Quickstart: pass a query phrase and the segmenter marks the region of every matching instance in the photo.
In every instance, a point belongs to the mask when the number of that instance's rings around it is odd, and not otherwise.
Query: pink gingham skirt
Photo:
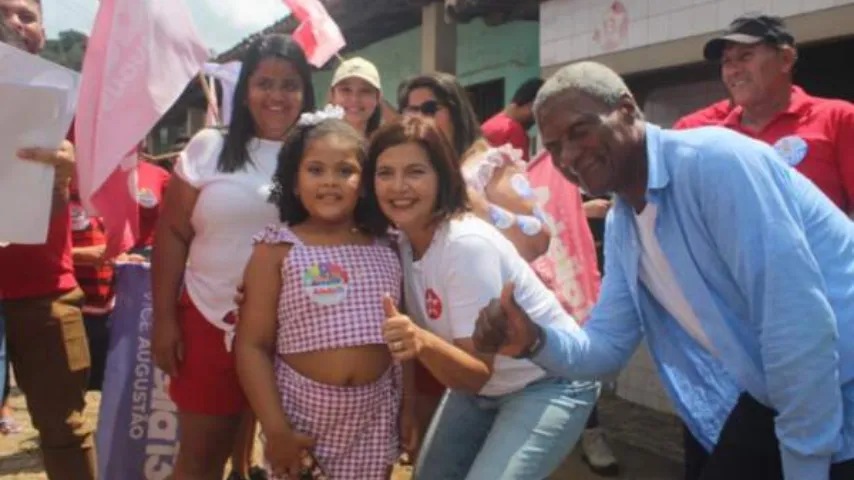
[[[402,370],[396,363],[374,383],[358,386],[337,386],[320,383],[299,374],[284,362],[277,358],[275,364],[277,383],[282,400],[282,405],[294,430],[312,437],[316,440],[314,454],[325,473],[333,480],[385,480],[390,466],[397,460],[400,454],[400,448],[398,424],[402,389]],[[274,476],[268,470],[271,480],[287,480],[287,477]]]

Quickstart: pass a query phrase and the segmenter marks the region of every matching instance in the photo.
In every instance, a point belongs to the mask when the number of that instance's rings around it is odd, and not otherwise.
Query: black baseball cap
[[[712,61],[720,60],[723,50],[728,42],[750,45],[763,42],[775,45],[794,45],[795,39],[787,29],[782,18],[775,16],[770,16],[762,14],[746,14],[735,19],[722,34],[706,43],[703,53],[706,59]]]

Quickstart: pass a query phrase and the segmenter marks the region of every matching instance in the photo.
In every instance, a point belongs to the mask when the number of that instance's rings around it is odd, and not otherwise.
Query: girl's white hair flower
[[[304,127],[309,126],[314,126],[328,119],[343,119],[345,112],[342,107],[335,105],[328,104],[321,110],[313,112],[302,113],[296,125]]]

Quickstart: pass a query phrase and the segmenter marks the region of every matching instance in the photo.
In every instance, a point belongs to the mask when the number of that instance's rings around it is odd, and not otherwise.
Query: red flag
[[[184,0],[101,0],[84,61],[75,128],[78,179],[81,199],[87,209],[103,217],[108,237],[108,255],[120,253],[133,245],[138,229],[138,206],[136,202],[136,146],[179,97],[187,84],[199,72],[209,53],[198,37]]]
[[[303,49],[309,62],[316,67],[320,68],[324,65],[344,47],[346,43],[340,29],[319,0],[283,0],[292,13],[301,23],[293,33],[292,37]]]

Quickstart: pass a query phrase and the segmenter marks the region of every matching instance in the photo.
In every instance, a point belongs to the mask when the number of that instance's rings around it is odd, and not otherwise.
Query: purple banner
[[[178,445],[178,420],[176,407],[168,395],[168,377],[154,365],[151,347],[151,336],[153,321],[150,266],[143,264],[121,264],[116,267],[116,307],[110,318],[111,335],[96,437],[100,477],[106,479],[139,480],[166,480],[172,473]]]

